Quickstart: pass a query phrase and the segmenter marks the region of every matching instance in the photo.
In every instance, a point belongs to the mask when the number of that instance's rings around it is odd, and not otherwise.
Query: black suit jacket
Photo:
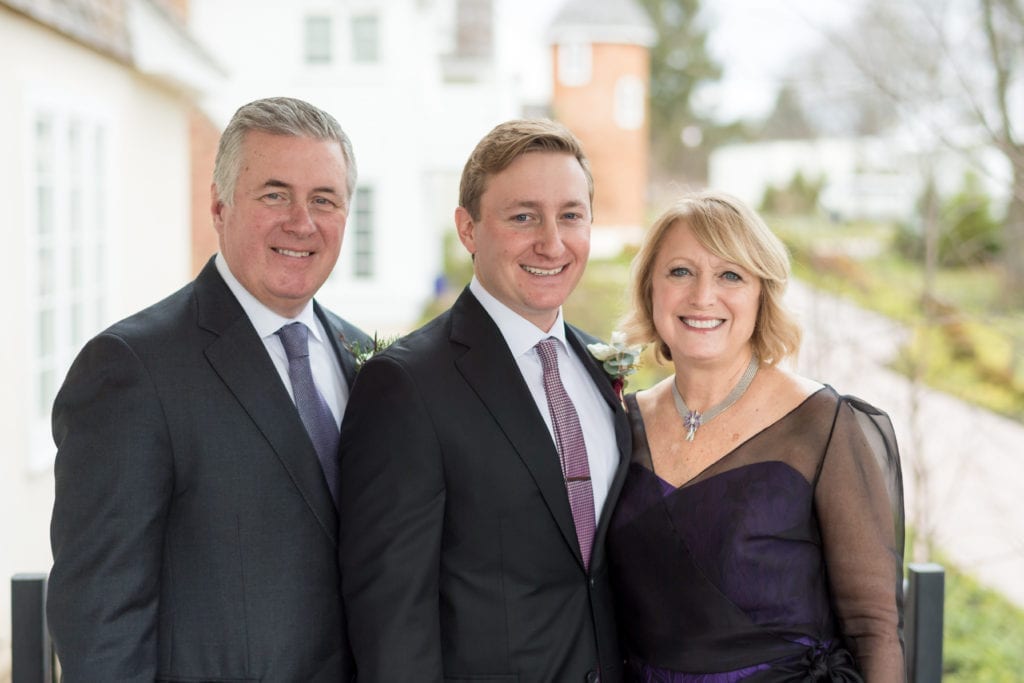
[[[567,326],[567,339],[588,369],[613,413],[621,462],[600,519],[589,576],[583,566],[555,445],[498,327],[467,288],[449,311],[366,363],[355,384],[342,429],[340,489],[342,582],[352,644],[361,683],[468,681],[502,681],[576,683],[592,680],[599,666],[604,683],[618,682],[622,673],[604,552],[605,530],[625,473],[630,438],[626,417],[606,375],[591,358],[578,331]]]
[[[345,681],[353,676],[341,605],[337,557],[337,514],[312,444],[262,341],[211,261],[193,282],[159,303],[116,324],[90,341],[76,359],[57,397],[53,412],[56,495],[50,531],[55,562],[49,580],[47,616],[66,681]],[[356,375],[353,361],[341,338],[365,342],[366,335],[317,305],[349,383]]]

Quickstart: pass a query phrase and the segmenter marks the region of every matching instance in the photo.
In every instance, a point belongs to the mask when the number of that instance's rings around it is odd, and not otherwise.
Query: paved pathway
[[[923,386],[916,390],[910,381],[884,367],[907,334],[898,324],[826,294],[817,293],[795,282],[787,296],[789,304],[799,315],[806,334],[798,366],[803,374],[830,384],[842,393],[854,394],[887,411],[893,418],[901,451],[904,475],[908,524],[918,525],[923,513],[930,519],[938,546],[954,563],[1024,607],[1024,426]],[[924,561],[929,558],[907,558],[912,561]],[[918,418],[913,419],[915,401]]]

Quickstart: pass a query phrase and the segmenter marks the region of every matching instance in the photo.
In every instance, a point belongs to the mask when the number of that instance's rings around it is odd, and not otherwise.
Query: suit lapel
[[[345,380],[350,389],[356,377],[355,360],[352,353],[344,344],[351,342],[361,342],[361,339],[348,339],[355,334],[346,334],[347,330],[344,321],[320,307],[318,303],[314,300],[314,311],[324,326],[330,340],[331,345],[339,359]]]
[[[315,451],[295,408],[264,346],[241,307],[217,272],[211,260],[196,279],[196,290],[199,325],[218,336],[206,349],[205,354],[212,367],[245,410],[263,435],[331,541],[337,543],[337,513],[328,489]]]
[[[537,411],[536,404],[497,326],[467,288],[452,307],[452,326],[451,341],[467,349],[455,360],[456,367],[480,398],[531,474],[562,535],[581,563],[575,529],[556,449],[541,415]]]
[[[603,569],[604,559],[604,545],[607,528],[616,502],[625,480],[632,447],[631,433],[627,416],[620,401],[613,388],[610,379],[601,366],[586,349],[586,342],[575,328],[566,324],[566,338],[580,359],[613,412],[615,435],[620,457],[597,527],[592,555],[591,574]]]

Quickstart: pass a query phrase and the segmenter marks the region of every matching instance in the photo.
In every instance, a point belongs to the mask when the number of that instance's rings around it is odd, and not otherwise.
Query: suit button
[[[585,683],[600,683],[600,674],[596,671],[589,671],[585,677]]]

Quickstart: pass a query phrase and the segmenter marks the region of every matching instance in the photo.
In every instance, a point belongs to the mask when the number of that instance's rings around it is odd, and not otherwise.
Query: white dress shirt
[[[240,304],[266,348],[272,361],[293,401],[294,396],[288,369],[289,363],[282,343],[276,332],[284,325],[295,322],[304,323],[309,329],[309,347],[310,363],[314,382],[327,403],[339,427],[348,398],[348,386],[344,380],[340,362],[327,337],[327,331],[314,313],[312,299],[295,318],[286,318],[271,310],[257,299],[235,278],[222,254],[218,253],[214,261],[218,271]]]
[[[497,325],[513,356],[555,444],[555,438],[546,395],[543,384],[543,367],[535,345],[550,336],[558,340],[558,367],[561,380],[578,414],[586,446],[594,498],[595,516],[598,521],[620,458],[615,433],[613,412],[580,359],[571,351],[565,336],[565,327],[561,309],[550,332],[545,332],[513,311],[490,294],[474,276],[469,286],[470,290]]]

